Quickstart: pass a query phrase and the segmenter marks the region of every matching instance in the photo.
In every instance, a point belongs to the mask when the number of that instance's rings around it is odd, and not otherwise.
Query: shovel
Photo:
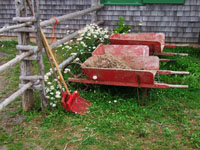
[[[63,107],[68,111],[69,111],[83,115],[88,109],[91,104],[92,103],[87,101],[79,95],[78,91],[74,91],[73,94],[70,94],[70,92],[65,82],[63,77],[56,60],[53,53],[52,52],[50,48],[46,38],[42,30],[43,29],[40,29],[42,40],[45,47],[46,52],[48,57],[50,56],[49,61],[52,59],[55,66],[60,77],[59,81],[61,86],[61,84],[63,84],[66,91],[64,93],[61,87],[62,97],[62,98],[61,102]],[[53,66],[52,69],[53,70],[54,70]],[[52,64],[51,61],[50,63]]]

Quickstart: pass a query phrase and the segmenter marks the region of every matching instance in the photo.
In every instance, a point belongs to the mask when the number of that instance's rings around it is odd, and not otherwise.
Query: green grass
[[[92,149],[106,149],[110,150],[121,149],[129,150],[152,149],[164,150],[173,149],[200,149],[200,124],[199,120],[200,112],[200,99],[199,95],[200,91],[200,53],[199,49],[188,47],[186,48],[166,49],[165,51],[190,53],[188,57],[162,57],[165,58],[176,58],[178,62],[168,63],[161,63],[161,69],[175,70],[180,71],[190,71],[190,75],[184,76],[161,76],[156,79],[159,81],[170,81],[177,80],[185,82],[180,84],[188,84],[190,89],[152,89],[148,91],[148,95],[145,107],[139,106],[137,102],[137,93],[136,88],[128,87],[101,86],[97,85],[90,86],[87,92],[83,91],[84,86],[79,86],[80,95],[86,99],[92,102],[89,112],[83,116],[78,115],[68,112],[64,112],[60,104],[57,109],[50,109],[45,112],[39,112],[39,106],[40,96],[36,91],[35,98],[38,103],[33,111],[29,112],[23,112],[21,108],[16,109],[16,112],[7,112],[6,115],[12,118],[19,116],[25,116],[25,119],[22,123],[13,125],[9,131],[5,126],[0,126],[0,145],[5,146],[10,150],[25,149],[29,150],[32,149],[74,149],[85,150]],[[17,86],[16,83],[19,73],[15,74],[19,68],[13,68],[7,77],[10,81],[11,87]],[[62,59],[63,51],[58,51],[59,58]],[[45,57],[45,62],[46,70],[48,70],[48,64]],[[8,48],[13,49],[13,44]],[[75,87],[71,86],[72,90],[75,90]],[[0,50],[6,52],[4,49],[0,48]],[[139,89],[141,94],[143,89]],[[10,105],[12,108],[15,103]],[[21,102],[19,97],[18,102]],[[18,107],[21,104],[17,103]]]

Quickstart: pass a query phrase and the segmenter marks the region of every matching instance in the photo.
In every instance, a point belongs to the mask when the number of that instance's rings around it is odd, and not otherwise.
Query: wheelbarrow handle
[[[58,73],[60,77],[60,79],[64,86],[68,94],[70,95],[70,92],[65,82],[62,74],[60,70],[56,60],[53,53],[52,54],[51,48],[50,48],[46,38],[41,28],[40,29],[40,30],[43,42],[49,53],[52,58]]]

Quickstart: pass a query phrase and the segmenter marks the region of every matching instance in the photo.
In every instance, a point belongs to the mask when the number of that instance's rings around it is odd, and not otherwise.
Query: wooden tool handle
[[[57,63],[55,58],[50,48],[46,38],[41,28],[40,30],[43,42],[49,53],[52,58],[58,73],[60,77],[60,79],[64,86],[68,94],[70,94],[70,92],[65,82],[62,74]]]

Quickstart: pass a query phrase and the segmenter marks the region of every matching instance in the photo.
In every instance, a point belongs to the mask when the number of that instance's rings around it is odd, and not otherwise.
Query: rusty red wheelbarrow
[[[163,33],[130,33],[128,34],[112,34],[114,35],[110,36],[110,40],[111,44],[120,45],[145,45],[149,47],[150,53],[151,54],[159,55],[176,56],[188,56],[188,54],[184,53],[179,53],[163,52],[163,49],[169,47],[176,47],[176,45],[165,45],[165,34]]]
[[[109,48],[108,51],[104,49],[97,48],[93,53],[93,56],[86,60],[81,66],[82,71],[86,76],[88,78],[81,78],[77,77],[68,79],[69,82],[74,82],[88,84],[112,85],[117,86],[127,86],[140,88],[144,88],[143,97],[143,105],[144,103],[144,96],[145,98],[147,88],[188,88],[188,85],[177,85],[161,83],[155,82],[155,76],[159,74],[169,75],[172,74],[189,74],[189,72],[177,71],[163,70],[159,70],[159,58],[156,56],[132,56],[132,53],[126,53],[124,49],[121,49],[113,50]],[[108,52],[109,50],[109,54],[111,54],[117,57],[127,63],[131,69],[126,69],[106,68],[86,67],[85,64],[98,58],[98,55],[102,55]]]

